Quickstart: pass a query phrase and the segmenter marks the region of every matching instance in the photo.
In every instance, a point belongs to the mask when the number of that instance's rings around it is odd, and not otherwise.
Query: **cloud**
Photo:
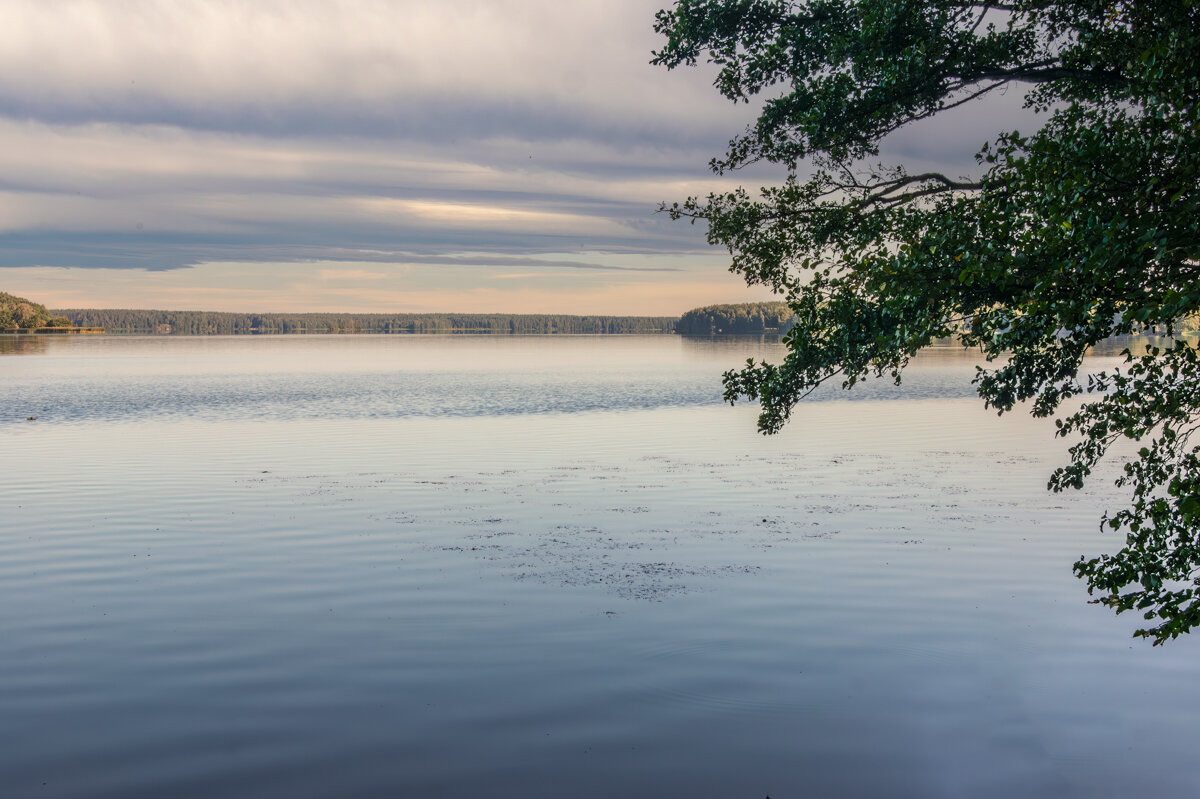
[[[571,143],[557,142],[538,163],[515,156],[512,140],[484,143],[463,153],[429,147],[400,151],[392,141],[307,138],[275,139],[258,135],[101,123],[67,126],[0,118],[0,265],[28,265],[175,268],[210,260],[382,259],[371,250],[453,256],[475,249],[517,255],[562,250],[667,252],[706,249],[696,229],[672,224],[652,211],[659,200],[707,190],[709,181],[687,174],[653,149],[620,151],[609,144],[578,145],[578,162],[571,162]]]
[[[362,269],[345,268],[341,269],[321,269],[316,272],[317,280],[330,281],[373,281],[386,279],[388,275],[382,272],[373,272]]]
[[[706,127],[710,136],[727,125],[729,108],[701,81],[680,81],[647,63],[658,41],[651,28],[658,0],[613,0],[563,3],[556,0],[360,0],[258,0],[252,4],[211,0],[6,0],[0,19],[0,72],[12,78],[0,86],[0,112],[56,122],[99,121],[172,124],[190,128],[265,132],[279,135],[357,133],[431,141],[470,140],[510,134],[527,141],[555,140],[565,135],[637,138],[664,134],[687,140]]]
[[[380,264],[370,271],[346,262],[286,263],[214,262],[188,269],[148,272],[127,269],[11,268],[3,274],[7,291],[41,300],[53,308],[92,307],[127,307],[254,312],[448,312],[575,313],[676,315],[695,305],[767,299],[770,294],[760,287],[752,289],[710,260],[671,272],[648,273],[542,269],[513,272],[508,269],[476,265],[449,266],[433,271],[405,264]]]
[[[0,281],[31,268],[67,267],[78,285],[91,273],[97,299],[118,285],[132,298],[156,286],[168,307],[198,307],[184,299],[189,286],[210,302],[312,304],[318,296],[366,303],[387,279],[397,281],[399,294],[447,298],[452,288],[525,304],[578,294],[578,307],[627,292],[631,304],[703,296],[712,303],[737,294],[737,280],[723,273],[728,257],[707,245],[702,227],[676,223],[654,212],[659,202],[778,181],[769,164],[717,178],[705,166],[753,118],[753,106],[732,106],[711,88],[712,69],[669,71],[649,66],[654,12],[667,0],[221,0],[5,0],[0,5],[0,227]],[[1012,102],[954,116],[953,124],[903,131],[884,150],[923,167],[967,163],[983,132],[1009,122]],[[198,275],[219,275],[229,286],[198,282]],[[51,292],[63,273],[45,270]],[[355,287],[342,294],[334,275]]]

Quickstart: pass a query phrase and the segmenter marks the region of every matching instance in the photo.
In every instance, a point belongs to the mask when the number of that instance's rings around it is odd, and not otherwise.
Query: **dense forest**
[[[785,302],[763,302],[758,303],[730,304],[707,306],[686,311],[676,323],[675,328],[676,332],[689,335],[785,333],[792,327],[793,313]],[[1194,337],[1200,334],[1200,314],[1177,319],[1173,324],[1173,335]],[[1166,336],[1166,327],[1159,329],[1149,328],[1144,335],[1152,336]],[[935,340],[940,344],[947,345],[957,343],[954,338]]]
[[[671,333],[676,321],[674,317],[584,316],[529,314],[363,314],[301,313],[248,314],[216,312],[104,309],[65,309],[54,311],[81,326],[105,328],[108,333],[157,333],[181,335],[374,333],[602,334]]]
[[[685,313],[677,322],[675,328],[677,332],[688,335],[747,334],[782,331],[788,328],[793,315],[787,304],[783,302],[753,303],[716,305],[693,309]]]
[[[0,331],[11,330],[34,330],[40,328],[54,326],[71,326],[70,320],[61,316],[54,316],[44,305],[0,291]]]
[[[792,313],[785,302],[771,302],[713,305],[690,310],[679,317],[591,316],[532,314],[340,314],[330,313],[250,314],[219,312],[104,309],[68,309],[48,311],[44,306],[0,291],[0,330],[32,330],[39,327],[76,325],[89,328],[102,328],[111,333],[188,335],[378,333],[589,334],[652,334],[676,332],[687,335],[784,333],[791,327]],[[1190,317],[1176,322],[1177,334],[1197,335],[1200,318]]]

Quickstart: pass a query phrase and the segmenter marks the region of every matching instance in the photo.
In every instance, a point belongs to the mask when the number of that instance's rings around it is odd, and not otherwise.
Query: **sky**
[[[659,0],[4,0],[0,5],[0,289],[56,308],[109,307],[227,311],[470,312],[676,315],[698,305],[771,299],[728,271],[728,252],[706,244],[703,226],[671,221],[655,210],[660,202],[775,181],[769,170],[717,177],[706,166],[752,118],[752,107],[731,105],[713,90],[711,68],[668,70],[648,64],[660,42],[652,27]],[[986,136],[976,117],[960,117],[957,124],[901,133],[889,147],[912,163],[961,163]]]

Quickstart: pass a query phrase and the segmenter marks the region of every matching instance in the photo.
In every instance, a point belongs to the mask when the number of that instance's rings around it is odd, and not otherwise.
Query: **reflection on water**
[[[719,374],[750,357],[779,357],[778,344],[650,338],[479,339],[420,338],[70,339],[48,341],[40,357],[0,359],[0,433],[8,469],[0,503],[0,727],[5,733],[0,765],[8,795],[66,797],[581,796],[1192,796],[1200,786],[1191,764],[1190,732],[1200,697],[1192,641],[1153,651],[1127,637],[1137,624],[1088,605],[1069,564],[1115,543],[1096,528],[1110,491],[1100,480],[1085,493],[1047,495],[1044,479],[1065,455],[1045,421],[988,414],[970,394],[971,359],[937,352],[918,361],[902,387],[868,386],[869,401],[807,403],[780,437],[757,436],[753,408],[719,404]]]
[[[1093,348],[1093,353],[1098,356],[1114,357],[1121,356],[1126,349],[1134,356],[1144,355],[1150,347],[1169,348],[1174,342],[1175,338],[1164,336],[1118,336],[1105,341]],[[1194,339],[1194,334],[1187,337]]]
[[[134,420],[155,417],[189,417],[213,420],[369,418],[502,415],[641,410],[721,404],[720,374],[750,358],[778,360],[784,351],[778,341],[691,339],[675,337],[526,337],[405,336],[356,338],[353,347],[339,343],[345,339],[277,336],[174,339],[163,337],[50,340],[44,361],[9,369],[0,389],[1,424],[33,415],[61,422]],[[974,355],[958,350],[933,351],[919,360],[924,368],[908,371],[901,387],[886,378],[864,381],[849,395],[832,383],[813,394],[810,401],[952,398],[973,397]]]
[[[46,338],[42,336],[28,335],[0,334],[0,355],[11,355],[44,354],[46,350]]]

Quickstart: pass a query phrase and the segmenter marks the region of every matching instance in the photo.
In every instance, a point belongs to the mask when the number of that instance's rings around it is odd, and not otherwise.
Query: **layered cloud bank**
[[[676,313],[696,304],[761,297],[724,272],[726,256],[705,246],[701,230],[654,214],[657,203],[733,185],[703,167],[748,120],[747,112],[718,98],[702,72],[668,73],[647,64],[657,40],[650,27],[661,0],[447,0],[222,2],[215,0],[8,0],[0,8],[0,232],[0,283],[58,305],[150,305],[238,310],[419,310]]]

